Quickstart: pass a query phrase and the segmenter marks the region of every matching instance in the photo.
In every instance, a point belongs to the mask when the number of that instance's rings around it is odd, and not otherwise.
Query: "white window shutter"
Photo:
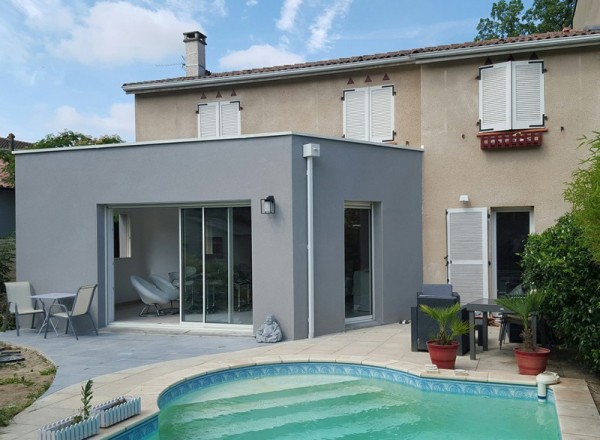
[[[214,102],[216,103],[202,104],[198,106],[198,138],[211,138],[219,136],[219,102]]]
[[[362,88],[360,89],[344,91],[344,104],[343,111],[344,135],[346,139],[368,140],[368,88]]]
[[[499,131],[511,129],[511,69],[510,62],[505,62],[494,65],[481,67],[480,72],[479,99],[479,107],[480,131]]]
[[[233,101],[231,102],[220,102],[220,116],[221,136],[238,136],[241,134],[240,125],[240,118],[239,101]]]
[[[381,87],[374,87],[370,88],[370,136],[370,140],[378,142],[391,141],[394,139],[394,104],[393,95],[394,89],[390,86],[385,86]]]
[[[544,126],[544,86],[543,63],[539,61],[514,61],[512,65],[512,129],[525,129]]]
[[[486,208],[471,208],[467,209],[451,209],[447,210],[448,272],[449,283],[453,285],[453,290],[459,293],[463,304],[482,298],[488,298],[488,217]]]

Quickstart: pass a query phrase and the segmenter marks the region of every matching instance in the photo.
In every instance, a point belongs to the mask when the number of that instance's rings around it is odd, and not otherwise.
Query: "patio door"
[[[344,212],[344,252],[345,274],[345,317],[347,323],[359,322],[373,319],[372,266],[372,209],[371,204],[362,204],[357,203],[346,205]]]
[[[251,226],[250,207],[202,207],[181,209],[182,252],[180,274],[182,296],[181,319],[185,322],[199,322],[221,324],[252,324],[252,293]]]

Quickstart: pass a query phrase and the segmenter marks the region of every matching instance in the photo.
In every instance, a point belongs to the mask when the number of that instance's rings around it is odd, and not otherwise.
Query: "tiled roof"
[[[461,49],[493,47],[495,48],[513,43],[539,42],[553,40],[561,40],[589,35],[600,35],[600,30],[566,30],[565,31],[536,34],[500,39],[473,41],[457,44],[452,44],[405,50],[325,60],[288,65],[283,65],[225,72],[211,73],[204,77],[181,77],[158,80],[154,80],[123,84],[124,88],[136,85],[148,85],[161,83],[182,82],[204,78],[208,80],[229,77],[233,79],[239,76],[282,72],[299,71],[304,69],[333,66],[340,66],[364,62],[374,62],[395,59],[400,60],[404,57],[408,57],[412,55],[431,53],[443,53]]]
[[[14,142],[14,148],[17,149],[24,149],[32,146],[33,144],[28,142],[20,141],[15,139]],[[10,143],[8,138],[0,137],[0,149],[9,150],[10,150]]]

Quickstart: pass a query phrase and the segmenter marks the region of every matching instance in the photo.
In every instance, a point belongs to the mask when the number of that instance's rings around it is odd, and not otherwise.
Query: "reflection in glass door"
[[[495,257],[494,262],[496,295],[501,296],[508,293],[522,282],[521,256],[528,235],[531,231],[531,210],[513,211],[494,211],[495,227]]]
[[[231,324],[252,324],[252,288],[251,275],[252,271],[251,248],[251,215],[249,207],[228,207],[226,208],[192,208],[182,209],[182,228],[183,270],[185,278],[183,293],[182,321]]]
[[[345,246],[344,250],[345,264],[345,316],[347,322],[358,321],[372,318],[372,299],[371,234],[371,205],[363,207],[345,207]]]

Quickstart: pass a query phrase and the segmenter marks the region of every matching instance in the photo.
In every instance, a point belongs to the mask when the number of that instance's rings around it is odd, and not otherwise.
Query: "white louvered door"
[[[453,285],[453,290],[459,293],[463,304],[482,298],[487,298],[489,294],[488,284],[488,214],[486,208],[470,208],[466,209],[448,209],[447,214],[447,227],[448,273],[449,283]]]

